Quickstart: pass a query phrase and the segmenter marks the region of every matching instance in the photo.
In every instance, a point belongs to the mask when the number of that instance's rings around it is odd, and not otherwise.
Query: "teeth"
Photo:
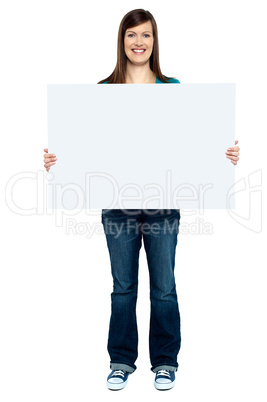
[[[144,52],[144,50],[133,50],[134,52],[138,52],[139,53]]]

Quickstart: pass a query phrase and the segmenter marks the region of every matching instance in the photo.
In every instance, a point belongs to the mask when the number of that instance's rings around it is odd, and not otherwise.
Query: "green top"
[[[177,79],[173,78],[168,82],[171,83],[179,83],[181,82]],[[157,76],[156,78],[156,84],[163,84],[166,82],[161,81]],[[109,81],[105,81],[105,82],[102,83],[104,84],[109,83],[107,82]]]
[[[179,83],[181,82],[177,79],[174,78],[170,79],[169,83]],[[156,78],[156,84],[163,84],[166,82],[161,81],[157,76]]]

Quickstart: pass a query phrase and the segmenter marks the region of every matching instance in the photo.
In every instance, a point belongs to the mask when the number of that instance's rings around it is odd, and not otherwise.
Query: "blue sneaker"
[[[129,373],[122,370],[112,370],[107,379],[107,385],[108,389],[113,390],[118,390],[122,389],[126,386],[128,381],[128,377]]]
[[[173,388],[175,384],[175,372],[167,370],[160,370],[156,372],[156,375],[154,383],[155,388],[159,390],[167,390]]]

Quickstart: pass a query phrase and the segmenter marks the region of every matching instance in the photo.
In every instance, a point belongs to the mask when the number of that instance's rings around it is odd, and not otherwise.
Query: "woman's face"
[[[152,53],[154,40],[153,35],[153,31],[151,21],[147,21],[147,22],[132,28],[126,30],[124,41],[124,47],[126,55],[130,61],[134,64],[141,65],[148,61]],[[145,50],[140,52],[134,52],[135,49]]]

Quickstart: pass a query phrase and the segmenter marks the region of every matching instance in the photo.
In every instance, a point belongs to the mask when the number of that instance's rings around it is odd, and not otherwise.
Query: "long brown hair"
[[[155,20],[153,16],[149,11],[142,9],[136,9],[127,13],[123,18],[120,24],[118,33],[117,62],[116,66],[114,70],[110,76],[98,82],[98,84],[102,84],[105,81],[109,81],[110,84],[117,83],[125,83],[126,75],[127,56],[126,56],[124,48],[124,39],[126,30],[130,28],[135,27],[147,21],[151,21],[153,29],[153,34],[154,40],[152,53],[150,57],[150,68],[156,75],[160,80],[166,83],[172,78],[170,77],[163,76],[160,68],[159,57],[159,49],[158,34],[157,25]]]

